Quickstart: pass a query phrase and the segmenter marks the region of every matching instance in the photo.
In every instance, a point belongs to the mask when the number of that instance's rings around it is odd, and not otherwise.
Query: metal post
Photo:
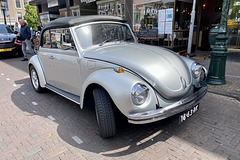
[[[196,4],[196,0],[193,0],[193,4],[192,8],[191,17],[190,28],[188,42],[188,47],[187,52],[189,56],[191,53],[192,42],[193,34],[193,30],[195,18],[195,12]]]
[[[215,45],[213,49],[214,50],[210,52],[211,58],[208,75],[207,80],[208,84],[219,85],[221,85],[226,84],[225,77],[226,62],[227,56],[228,54],[226,45],[227,35],[227,23],[229,8],[230,4],[230,0],[225,0],[223,1],[222,14],[221,19],[219,27],[218,34],[216,37],[216,40]]]
[[[70,4],[69,0],[66,0],[66,4],[67,16],[70,16]]]
[[[7,25],[6,20],[5,9],[1,9],[3,10],[4,20],[5,25]]]
[[[11,27],[11,22],[10,15],[9,13],[9,19],[10,25]]]

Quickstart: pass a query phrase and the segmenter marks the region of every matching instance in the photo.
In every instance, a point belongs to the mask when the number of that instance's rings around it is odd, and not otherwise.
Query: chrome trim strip
[[[182,112],[188,109],[189,109],[199,102],[204,96],[207,92],[207,84],[205,83],[202,87],[201,89],[200,89],[192,95],[173,104],[163,108],[155,110],[153,110],[145,112],[132,114],[128,115],[128,122],[134,124],[144,124],[153,122],[164,119]]]
[[[62,91],[52,86],[48,84],[46,84],[46,88],[64,97],[68,99],[68,100],[72,100],[71,101],[80,105],[80,98],[79,96],[79,101],[76,100],[70,97],[70,93],[65,92],[67,93],[65,94],[64,95],[64,91]],[[69,96],[66,95],[69,94]]]

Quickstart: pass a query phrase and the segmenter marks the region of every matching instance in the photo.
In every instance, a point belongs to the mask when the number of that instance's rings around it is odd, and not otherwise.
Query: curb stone
[[[240,102],[240,94],[229,92],[222,90],[215,89],[208,87],[208,92],[211,93],[217,94],[220,95],[229,97],[234,98]]]

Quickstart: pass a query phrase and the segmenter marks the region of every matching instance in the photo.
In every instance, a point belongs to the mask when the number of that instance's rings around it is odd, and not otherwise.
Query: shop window
[[[15,0],[16,4],[16,8],[21,8],[20,0]]]
[[[178,29],[189,29],[190,25],[191,14],[192,8],[192,4],[190,3],[178,2],[177,1],[176,6],[178,9],[179,10],[175,12],[175,28]]]
[[[124,3],[122,3],[119,1],[116,2],[103,3],[99,3],[98,6],[98,14],[101,15],[107,15],[116,16],[123,17],[125,16],[125,12]]]
[[[166,11],[174,7],[174,1],[169,1],[168,3],[158,0],[160,1],[155,0],[157,1],[151,2],[146,0],[140,1],[142,2],[135,0],[137,1],[133,1],[133,30],[137,32],[141,29],[159,29],[159,20],[159,11],[164,10]],[[167,18],[162,21],[167,21]],[[164,16],[168,16],[166,15],[164,14]]]

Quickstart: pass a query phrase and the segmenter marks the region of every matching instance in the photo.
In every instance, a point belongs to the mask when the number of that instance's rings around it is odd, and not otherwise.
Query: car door
[[[47,71],[46,76],[47,83],[57,88],[69,93],[80,96],[80,83],[81,85],[80,79],[81,81],[80,74],[80,59],[76,49],[69,29],[51,29],[50,31],[50,35],[51,47],[48,52],[49,53],[45,53],[44,49],[40,50],[41,52],[41,59],[44,59],[44,62],[42,62],[43,66],[48,69],[43,69]]]
[[[52,84],[51,80],[49,78],[50,74],[51,74],[49,70],[50,70],[51,66],[51,59],[49,58],[51,55],[51,46],[50,35],[50,31],[48,30],[46,30],[43,34],[41,38],[42,43],[39,48],[38,52],[38,56],[42,66],[44,72],[45,78],[48,84]]]

